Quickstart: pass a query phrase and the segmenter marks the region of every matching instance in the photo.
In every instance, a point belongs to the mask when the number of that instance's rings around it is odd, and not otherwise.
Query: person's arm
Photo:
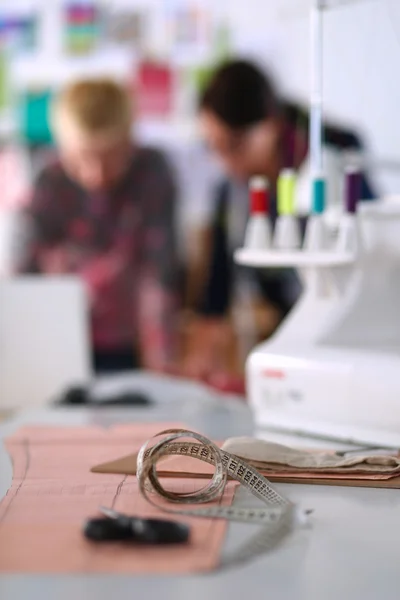
[[[232,298],[232,258],[229,254],[226,225],[228,208],[228,184],[224,182],[217,187],[214,200],[214,208],[211,220],[207,246],[204,250],[205,259],[202,263],[201,281],[199,287],[199,296],[195,305],[195,315],[189,330],[185,364],[188,374],[197,377],[207,376],[214,372],[226,371],[229,367],[231,351],[234,346],[234,333],[228,316]]]
[[[166,161],[161,154],[155,153],[152,159],[152,166],[147,168],[143,194],[143,226],[141,234],[142,246],[141,250],[142,264],[137,282],[138,306],[138,343],[142,366],[152,370],[163,370],[177,359],[179,336],[179,325],[178,321],[180,300],[179,287],[180,264],[178,258],[175,213],[177,195],[172,173]]]

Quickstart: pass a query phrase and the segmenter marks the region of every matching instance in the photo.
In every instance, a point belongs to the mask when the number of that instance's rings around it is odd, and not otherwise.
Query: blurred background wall
[[[67,81],[81,75],[113,75],[129,82],[137,93],[137,132],[142,140],[167,147],[179,173],[182,196],[181,219],[183,224],[206,219],[211,188],[219,170],[209,160],[197,138],[195,116],[197,94],[211,67],[227,55],[238,54],[254,57],[273,72],[283,93],[307,103],[309,86],[309,61],[308,0],[100,0],[96,1],[36,0],[0,0],[0,210],[4,213],[26,196],[30,181],[51,150],[51,139],[46,118],[48,105],[53,93]],[[392,161],[400,164],[400,120],[397,113],[400,105],[400,80],[396,72],[400,59],[400,2],[395,0],[332,0],[324,18],[324,85],[326,114],[332,118],[350,124],[361,132],[375,161]],[[400,170],[384,167],[375,169],[374,175],[383,193],[396,193],[400,188]],[[0,240],[7,228],[6,217],[0,223]]]

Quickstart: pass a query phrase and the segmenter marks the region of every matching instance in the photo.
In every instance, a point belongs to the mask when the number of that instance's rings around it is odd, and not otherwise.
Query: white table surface
[[[304,507],[314,509],[311,527],[296,531],[269,554],[260,557],[248,564],[208,575],[179,577],[151,576],[38,576],[4,575],[0,578],[0,598],[4,600],[37,599],[68,600],[75,599],[100,600],[114,598],[149,598],[171,600],[194,600],[215,599],[240,600],[252,594],[266,600],[396,600],[400,597],[399,567],[400,547],[400,491],[390,490],[280,484],[275,486],[287,497]],[[94,423],[106,426],[117,422],[179,420],[215,438],[249,434],[253,431],[251,414],[243,403],[234,399],[221,399],[196,386],[155,379],[145,383],[157,401],[151,408],[114,409],[63,409],[46,408],[24,413],[0,428],[2,438],[21,425],[32,424],[60,424],[70,426]],[[0,449],[0,498],[4,495],[11,482],[12,470],[9,458],[1,444]],[[226,552],[254,531],[251,526],[231,525],[225,547]],[[271,438],[295,444],[300,441],[294,438],[264,434]],[[246,504],[252,501],[242,492],[235,501]]]

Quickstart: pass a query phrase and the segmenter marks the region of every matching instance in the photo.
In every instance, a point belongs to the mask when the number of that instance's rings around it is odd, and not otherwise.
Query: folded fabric
[[[218,446],[244,459],[257,469],[260,473],[273,480],[302,480],[371,481],[388,480],[400,475],[400,456],[365,456],[359,455],[345,458],[337,455],[332,451],[305,450],[293,449],[282,445],[249,438],[232,438],[223,443],[216,442]],[[214,471],[214,466],[208,463],[196,461],[192,458],[187,456],[171,456],[160,461],[157,467],[158,474],[162,477],[197,478],[210,478]],[[137,452],[91,467],[91,471],[101,473],[136,474]]]
[[[296,449],[275,443],[247,437],[237,437],[226,440],[222,446],[223,449],[248,461],[255,467],[261,471],[266,472],[270,470],[274,472],[279,471],[283,472],[306,471],[343,474],[348,473],[394,474],[400,473],[400,456],[373,455],[360,454],[344,457],[331,452],[324,452]]]

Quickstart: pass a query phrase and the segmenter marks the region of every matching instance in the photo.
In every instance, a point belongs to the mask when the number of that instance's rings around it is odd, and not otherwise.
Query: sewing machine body
[[[357,219],[357,251],[350,256],[349,252],[320,252],[325,258],[325,265],[318,255],[300,251],[285,255],[286,266],[297,267],[304,282],[304,291],[299,301],[272,338],[254,348],[247,359],[246,380],[248,397],[258,428],[265,427],[366,444],[400,447],[400,199],[396,198],[361,206]],[[261,254],[252,256],[240,251],[236,257],[241,264],[262,263]],[[278,252],[266,251],[264,266],[275,266],[280,257]]]

